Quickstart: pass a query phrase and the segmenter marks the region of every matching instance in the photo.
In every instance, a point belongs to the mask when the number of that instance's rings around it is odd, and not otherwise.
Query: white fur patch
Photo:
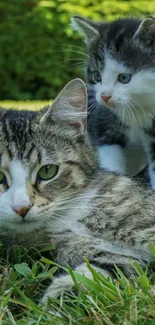
[[[146,154],[142,147],[137,145],[137,146],[132,145],[126,148],[123,148],[118,145],[103,145],[98,147],[99,163],[101,168],[106,169],[104,170],[114,171],[122,175],[128,174],[126,175],[134,176],[139,172],[145,168],[148,163],[148,159]]]
[[[12,181],[12,203],[11,205],[13,208],[18,207],[27,206],[31,204],[27,191],[27,183],[28,171],[25,165],[24,167],[21,162],[17,160],[13,160],[11,164],[10,173],[11,171]]]
[[[126,164],[125,157],[123,151],[123,149],[118,145],[104,145],[102,146],[98,146],[98,153],[99,157],[100,167],[106,170],[118,172],[120,174],[124,175],[126,172]]]
[[[155,189],[155,161],[154,163],[150,163],[149,167],[149,171],[150,181],[151,187],[154,191]]]

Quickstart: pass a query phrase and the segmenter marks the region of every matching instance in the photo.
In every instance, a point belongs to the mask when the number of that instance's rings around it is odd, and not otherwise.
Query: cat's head
[[[68,84],[61,92],[55,100],[53,104],[39,112],[8,110],[4,109],[0,110],[0,235],[5,234],[27,233],[44,228],[50,218],[57,219],[62,214],[68,213],[67,208],[72,207],[72,197],[86,186],[89,180],[96,169],[96,163],[93,151],[87,140],[86,131],[86,116],[87,102],[86,89],[84,83],[79,79],[75,79]]]
[[[76,15],[72,20],[73,28],[81,31],[85,36],[85,41],[87,45],[88,53],[88,59],[86,72],[89,88],[93,90],[98,103],[107,107],[120,116],[132,121],[134,116],[137,123],[139,119],[145,120],[148,116],[155,114],[155,97],[154,93],[155,85],[155,20],[152,18],[147,18],[143,21],[135,19],[124,19],[115,21],[111,23],[96,23]]]

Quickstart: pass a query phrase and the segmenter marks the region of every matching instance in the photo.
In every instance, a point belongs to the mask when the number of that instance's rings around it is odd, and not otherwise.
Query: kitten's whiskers
[[[136,114],[137,116],[139,121],[139,125],[142,127],[143,126],[142,119],[140,115],[135,107],[132,103],[130,100],[130,105],[129,103],[132,112],[133,112],[135,122],[136,120]]]
[[[136,121],[135,117],[134,112],[133,114],[132,108],[128,102],[126,104],[127,108],[127,112],[131,121],[131,124],[134,125],[135,123],[135,119]]]
[[[144,117],[144,121],[147,122],[147,117],[145,111],[141,105],[137,102],[132,99],[132,103],[133,101],[136,105],[137,106],[139,107],[142,112]],[[151,119],[153,116],[152,111],[151,113],[150,111],[151,115]],[[142,124],[142,126],[143,126],[143,125]]]

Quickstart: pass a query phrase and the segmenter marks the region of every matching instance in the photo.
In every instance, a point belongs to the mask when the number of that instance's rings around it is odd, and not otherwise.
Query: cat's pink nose
[[[31,209],[32,205],[31,204],[27,206],[13,206],[12,209],[19,215],[24,218],[30,209]]]
[[[101,94],[101,98],[106,102],[108,102],[108,101],[111,97],[112,96],[108,96]]]

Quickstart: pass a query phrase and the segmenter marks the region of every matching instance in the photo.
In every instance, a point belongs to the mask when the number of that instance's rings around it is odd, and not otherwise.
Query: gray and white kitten
[[[66,86],[55,100],[53,104],[39,112],[9,110],[1,109],[0,114],[0,241],[7,245],[16,244],[41,247],[47,242],[51,242],[57,246],[53,257],[56,262],[64,266],[70,266],[89,277],[92,276],[82,260],[85,255],[95,268],[107,276],[113,276],[114,263],[118,265],[127,276],[132,272],[128,260],[137,261],[144,267],[152,260],[148,245],[149,238],[155,245],[155,193],[137,181],[122,176],[103,171],[98,169],[94,150],[88,142],[86,128],[86,119],[87,97],[85,85],[80,79],[75,79]],[[62,291],[73,289],[73,283],[70,275],[64,274],[55,278],[45,294],[42,301],[46,300],[48,296],[57,297]]]
[[[100,159],[100,164],[103,168],[123,174],[135,175],[149,163],[149,170],[151,185],[155,190],[155,20],[152,18],[147,18],[142,21],[135,19],[123,19],[115,21],[111,23],[96,23],[75,15],[72,20],[73,28],[79,30],[84,33],[88,51],[88,59],[86,72],[89,92],[89,100],[88,104],[89,108],[88,127],[90,133],[93,141],[97,145]]]

